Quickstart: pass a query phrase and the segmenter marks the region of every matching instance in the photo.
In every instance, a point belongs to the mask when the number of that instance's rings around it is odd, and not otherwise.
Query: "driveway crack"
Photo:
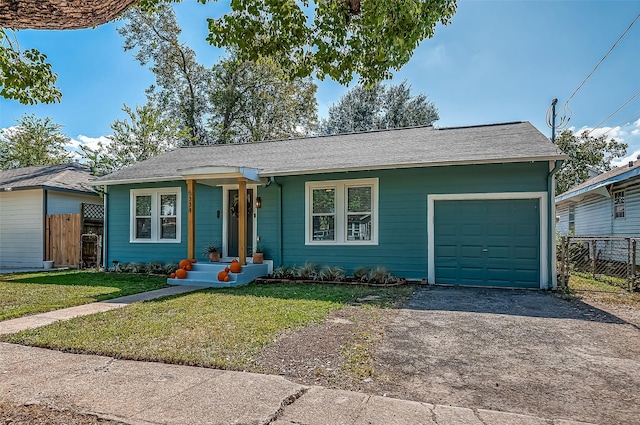
[[[299,389],[299,390],[285,398],[281,403],[280,407],[271,415],[270,415],[262,425],[268,425],[274,422],[282,416],[286,407],[292,404],[301,397],[309,391],[310,387],[303,387]]]

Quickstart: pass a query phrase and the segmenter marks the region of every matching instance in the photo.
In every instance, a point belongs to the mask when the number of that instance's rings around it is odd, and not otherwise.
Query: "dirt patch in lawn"
[[[334,312],[323,322],[283,336],[264,350],[257,363],[263,371],[282,375],[298,383],[361,391],[372,394],[439,404],[506,411],[550,418],[564,418],[596,423],[636,424],[640,409],[636,396],[640,381],[640,311],[631,307],[592,303],[576,299],[566,300],[548,292],[473,289],[469,288],[421,288],[401,309],[370,309],[351,307]]]

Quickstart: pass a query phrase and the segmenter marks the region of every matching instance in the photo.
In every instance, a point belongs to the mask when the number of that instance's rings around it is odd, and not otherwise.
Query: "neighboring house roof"
[[[21,190],[40,188],[50,190],[72,191],[82,193],[97,194],[91,185],[94,178],[86,167],[80,164],[74,163],[65,163],[65,164],[42,166],[34,166],[0,171],[0,191]]]
[[[97,180],[97,184],[113,184],[140,181],[169,180],[183,178],[185,170],[201,167],[236,167],[256,170],[261,177],[347,171],[451,165],[555,160],[567,157],[529,122],[510,123],[451,128],[417,127],[253,143],[188,147],[180,148],[112,173]]]
[[[640,175],[640,159],[627,165],[620,166],[590,179],[580,184],[557,196],[554,201],[559,202],[597,191],[599,193],[604,195],[606,191],[604,189],[607,185],[620,182],[631,178]]]

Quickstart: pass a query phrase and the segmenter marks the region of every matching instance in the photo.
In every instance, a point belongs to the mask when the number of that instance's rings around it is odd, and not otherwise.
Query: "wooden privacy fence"
[[[47,258],[54,261],[54,265],[57,267],[65,266],[70,267],[77,267],[79,262],[81,227],[81,218],[80,214],[55,214],[47,217],[47,232],[48,236],[47,245]]]
[[[53,261],[55,267],[99,267],[104,223],[104,210],[102,205],[82,203],[80,208],[81,214],[56,214],[47,216],[47,225],[46,258]]]

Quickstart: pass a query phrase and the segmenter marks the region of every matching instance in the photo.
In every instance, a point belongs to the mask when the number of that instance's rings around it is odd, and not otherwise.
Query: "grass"
[[[266,345],[275,341],[281,334],[322,320],[331,312],[369,295],[380,296],[374,303],[383,306],[392,304],[410,295],[413,287],[375,288],[357,286],[316,284],[310,285],[283,284],[253,285],[226,290],[208,290],[131,305],[124,308],[56,323],[42,328],[0,337],[4,341],[77,352],[101,354],[121,358],[251,371],[252,359]]]
[[[161,288],[166,286],[166,278],[155,276],[104,273],[92,271],[72,271],[9,274],[0,275],[0,321],[32,314],[45,312],[128,295]]]
[[[572,295],[582,299],[595,301],[612,305],[625,306],[640,309],[640,293],[636,292],[628,292],[619,285],[614,285],[604,282],[596,280],[586,274],[572,273],[569,280],[569,290]]]

